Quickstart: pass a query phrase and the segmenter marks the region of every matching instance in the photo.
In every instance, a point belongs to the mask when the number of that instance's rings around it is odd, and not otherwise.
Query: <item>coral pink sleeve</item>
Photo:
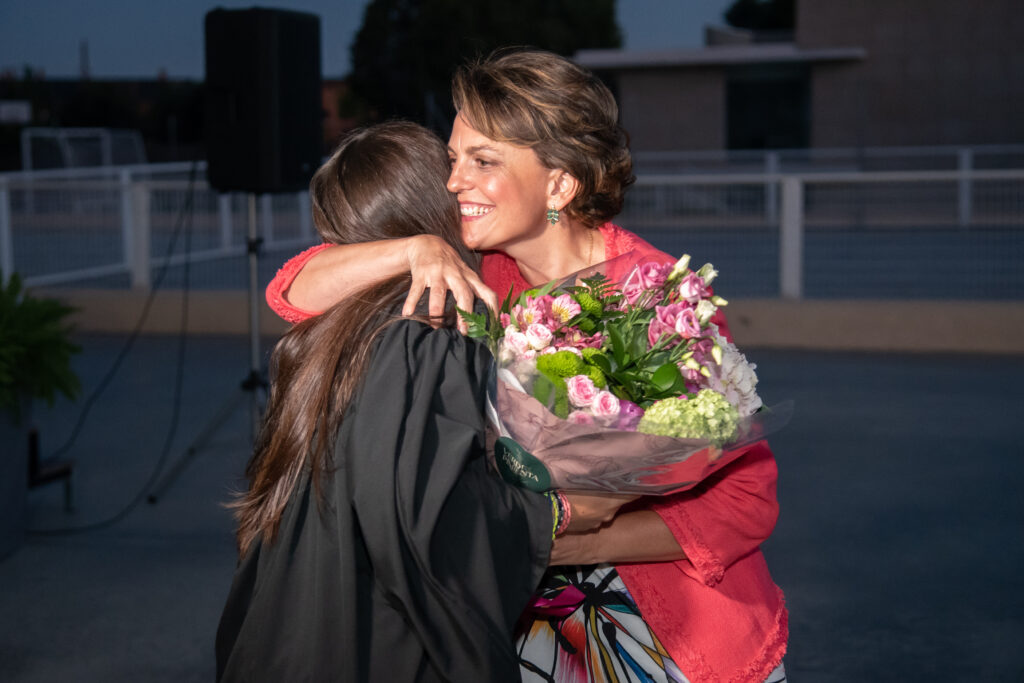
[[[706,585],[713,586],[722,580],[726,568],[755,549],[772,534],[778,515],[778,505],[776,495],[777,468],[773,455],[765,442],[759,442],[744,455],[690,490],[656,502],[650,507],[664,520],[688,558],[675,563],[682,572]]]
[[[333,245],[324,243],[310,248],[293,257],[282,266],[268,285],[265,294],[268,305],[276,314],[286,321],[292,323],[297,323],[320,314],[320,311],[308,311],[291,305],[285,298],[285,294],[292,284],[299,271],[317,254]]]

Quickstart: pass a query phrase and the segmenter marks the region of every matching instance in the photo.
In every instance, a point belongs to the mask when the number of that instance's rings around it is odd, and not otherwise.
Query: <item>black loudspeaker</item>
[[[239,10],[214,9],[205,15],[206,123],[207,176],[210,186],[222,192],[274,193],[305,190],[322,157],[322,128],[320,30],[319,16],[308,13],[262,8]]]

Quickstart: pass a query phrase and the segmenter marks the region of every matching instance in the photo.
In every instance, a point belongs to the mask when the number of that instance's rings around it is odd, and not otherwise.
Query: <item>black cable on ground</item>
[[[38,535],[66,535],[96,530],[113,525],[128,515],[146,498],[147,494],[161,474],[170,453],[170,449],[177,431],[180,412],[184,371],[184,358],[187,335],[188,304],[190,292],[191,234],[197,165],[194,162],[191,168],[186,196],[166,253],[166,262],[158,274],[135,327],[129,336],[110,369],[90,396],[69,439],[50,457],[57,457],[67,451],[74,444],[88,413],[96,399],[109,385],[126,356],[140,335],[153,301],[170,269],[170,258],[174,251],[179,236],[185,226],[183,283],[182,288],[182,310],[177,353],[177,362],[170,424],[161,452],[147,481],[129,503],[112,516],[100,521],[83,525],[50,529],[30,529],[28,533]]]

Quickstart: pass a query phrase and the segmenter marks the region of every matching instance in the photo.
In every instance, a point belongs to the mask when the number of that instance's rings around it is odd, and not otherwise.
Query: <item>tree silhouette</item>
[[[735,0],[723,15],[727,23],[733,27],[757,31],[792,31],[795,26],[795,0]]]
[[[354,96],[364,101],[368,119],[377,120],[399,117],[419,121],[443,133],[451,121],[450,80],[455,68],[469,59],[485,56],[497,47],[531,45],[569,56],[581,49],[621,46],[621,34],[615,19],[615,0],[488,0],[374,0],[366,6],[363,23],[353,44],[351,83]]]

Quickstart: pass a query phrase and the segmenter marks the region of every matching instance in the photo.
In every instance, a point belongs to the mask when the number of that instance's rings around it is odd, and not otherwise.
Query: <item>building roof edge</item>
[[[862,47],[802,48],[793,43],[761,44],[716,46],[697,49],[677,49],[638,51],[610,49],[581,50],[574,55],[574,60],[586,68],[611,70],[637,68],[658,68],[735,65],[739,64],[798,62],[857,61],[866,59],[867,51]]]

